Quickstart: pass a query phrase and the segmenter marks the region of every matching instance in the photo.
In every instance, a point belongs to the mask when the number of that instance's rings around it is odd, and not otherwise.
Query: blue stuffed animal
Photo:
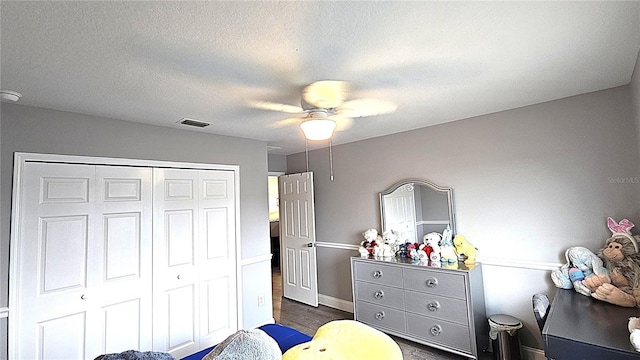
[[[591,296],[591,291],[581,281],[593,275],[602,275],[609,276],[608,270],[604,266],[602,260],[587,248],[577,246],[568,248],[565,252],[565,256],[567,263],[563,265],[558,269],[552,271],[551,276],[554,283],[558,288],[569,289],[574,288],[577,292],[586,296]]]

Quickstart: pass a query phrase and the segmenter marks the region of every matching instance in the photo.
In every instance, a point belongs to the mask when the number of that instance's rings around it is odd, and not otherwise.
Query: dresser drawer
[[[407,331],[409,335],[431,342],[436,343],[469,353],[473,353],[471,347],[471,340],[469,327],[433,318],[416,315],[407,314]]]
[[[355,285],[356,299],[360,301],[365,301],[379,305],[392,307],[400,310],[404,310],[404,293],[402,289],[387,286],[378,284],[356,281]]]
[[[403,311],[358,301],[356,307],[356,320],[369,324],[376,328],[384,328],[397,331],[404,333],[406,332],[405,321],[405,315]]]
[[[448,298],[436,295],[405,290],[406,311],[452,322],[468,326],[468,321],[467,302],[463,300]]]
[[[354,273],[355,279],[374,283],[390,285],[398,287],[402,287],[403,280],[402,279],[403,274],[402,272],[402,268],[394,266],[382,264],[375,262],[359,262],[357,260],[354,264]]]
[[[464,275],[420,269],[404,269],[404,289],[422,292],[460,299],[466,299],[466,289]]]

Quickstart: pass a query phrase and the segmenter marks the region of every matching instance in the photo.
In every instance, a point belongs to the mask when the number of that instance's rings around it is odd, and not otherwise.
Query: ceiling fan
[[[347,100],[349,92],[349,84],[344,81],[323,80],[311,83],[303,89],[300,106],[263,101],[256,102],[250,105],[256,108],[295,114],[300,116],[279,121],[272,126],[278,127],[299,124],[307,140],[323,140],[330,139],[334,131],[342,131],[352,126],[353,118],[379,115],[391,113],[397,109],[396,105],[388,101],[364,98]]]

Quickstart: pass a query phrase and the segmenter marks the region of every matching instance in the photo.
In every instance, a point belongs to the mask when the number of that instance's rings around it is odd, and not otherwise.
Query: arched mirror
[[[453,198],[453,189],[440,186],[425,180],[415,179],[407,179],[398,182],[386,190],[380,193],[380,200],[382,231],[392,230],[399,235],[398,241],[421,242],[424,235],[434,231],[440,233],[449,225],[453,234],[456,234]]]

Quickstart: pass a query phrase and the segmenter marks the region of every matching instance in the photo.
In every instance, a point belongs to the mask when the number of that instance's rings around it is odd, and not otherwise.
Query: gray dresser
[[[486,318],[481,264],[467,265],[460,262],[451,266],[436,267],[402,258],[381,259],[353,257],[351,261],[354,313],[355,319],[387,333],[457,354],[477,359],[479,355],[488,345],[488,325]]]

